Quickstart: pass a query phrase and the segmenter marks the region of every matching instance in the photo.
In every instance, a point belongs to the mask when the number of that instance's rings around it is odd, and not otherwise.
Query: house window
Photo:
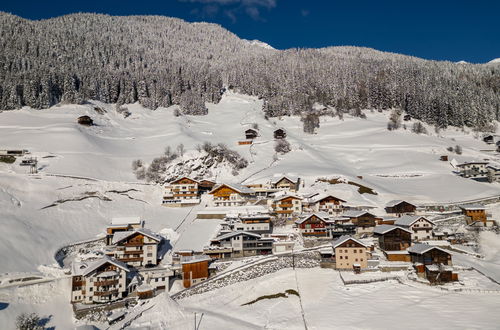
[[[355,262],[358,262],[358,259],[356,257]]]
[[[353,253],[357,253],[357,250],[355,249],[354,248]]]
[[[343,259],[343,256],[338,257],[341,259]]]
[[[153,254],[152,253],[148,253],[147,255],[148,257],[152,257]]]

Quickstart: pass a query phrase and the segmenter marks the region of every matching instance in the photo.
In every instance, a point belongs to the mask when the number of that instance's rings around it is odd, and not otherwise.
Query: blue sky
[[[259,39],[279,49],[295,47],[320,47],[340,45],[349,45],[369,47],[381,50],[411,55],[429,59],[457,61],[462,60],[475,63],[481,63],[500,57],[500,0],[478,1],[421,0],[417,1],[393,0],[352,1],[320,0],[297,1],[289,0],[167,0],[159,1],[143,0],[139,1],[113,0],[61,1],[51,0],[37,1],[27,0],[21,1],[3,0],[0,9],[29,19],[42,19],[77,12],[95,12],[116,15],[149,14],[172,16],[191,21],[206,21],[220,24],[241,37],[247,39]]]

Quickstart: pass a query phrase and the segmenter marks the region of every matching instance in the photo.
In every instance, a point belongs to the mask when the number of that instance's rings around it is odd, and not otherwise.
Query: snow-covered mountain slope
[[[244,40],[246,41],[250,44],[252,45],[261,47],[266,49],[275,50],[275,48],[268,44],[259,40]]]
[[[488,62],[488,63],[492,64],[496,64],[500,63],[500,58],[495,58],[497,59],[494,59]]]
[[[125,119],[110,106],[98,105],[108,110],[103,114],[97,114],[91,105],[66,105],[41,111],[28,109],[0,113],[0,140],[3,147],[29,149],[39,160],[39,175],[29,176],[26,167],[20,167],[17,162],[13,164],[0,163],[0,203],[3,212],[0,225],[8,235],[0,242],[0,273],[10,271],[34,271],[41,264],[54,264],[53,255],[62,244],[90,238],[102,233],[111,216],[142,215],[153,230],[176,227],[183,219],[188,211],[184,209],[169,209],[160,207],[162,187],[154,185],[145,185],[134,178],[131,168],[132,159],[143,159],[146,163],[163,152],[166,146],[173,147],[183,142],[188,154],[194,150],[196,145],[205,142],[224,143],[248,159],[249,165],[235,177],[228,171],[220,170],[214,173],[218,181],[253,183],[265,182],[278,174],[293,174],[304,178],[307,190],[319,178],[343,177],[374,189],[379,195],[359,194],[355,186],[344,184],[315,183],[316,188],[333,193],[355,205],[370,205],[380,209],[389,199],[402,198],[420,202],[462,201],[500,194],[500,185],[481,183],[457,177],[449,163],[439,161],[439,156],[449,154],[451,160],[454,156],[446,151],[447,147],[459,144],[463,147],[465,157],[479,159],[496,157],[492,154],[481,151],[487,146],[471,134],[451,130],[444,132],[442,136],[418,135],[407,130],[388,131],[386,113],[367,113],[367,119],[351,118],[322,118],[321,127],[315,135],[304,134],[298,117],[266,120],[261,110],[262,102],[255,98],[228,92],[218,105],[209,104],[209,115],[196,117],[187,116],[175,117],[171,108],[152,111],[137,105],[128,105],[132,115]],[[285,127],[292,150],[289,154],[275,156],[273,129]],[[261,134],[252,145],[237,145],[244,137],[244,130],[257,123]],[[92,127],[79,126],[75,119],[82,114],[91,115],[97,125]],[[45,208],[59,200],[58,205]]]

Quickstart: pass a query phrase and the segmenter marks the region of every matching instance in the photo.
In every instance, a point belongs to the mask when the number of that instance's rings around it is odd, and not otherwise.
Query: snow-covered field
[[[449,163],[439,161],[439,155],[453,155],[446,151],[449,146],[462,145],[465,158],[496,158],[494,153],[480,150],[491,149],[472,133],[449,129],[438,136],[432,130],[430,135],[416,135],[408,129],[391,132],[386,129],[387,113],[367,112],[367,120],[345,116],[344,119],[321,118],[321,126],[315,135],[303,134],[299,117],[264,119],[261,100],[249,96],[227,93],[218,105],[208,104],[209,115],[174,117],[172,108],[153,111],[129,104],[132,115],[126,119],[109,105],[95,104],[95,105],[60,105],[47,110],[26,109],[0,112],[0,149],[29,149],[39,159],[39,175],[27,175],[28,168],[13,164],[0,163],[0,217],[2,240],[0,241],[0,274],[17,272],[41,273],[42,277],[52,277],[57,272],[54,255],[61,246],[102,235],[111,217],[140,216],[147,220],[145,225],[155,231],[172,234],[172,229],[178,229],[172,243],[189,249],[191,237],[203,237],[215,231],[216,225],[194,221],[197,209],[161,207],[162,187],[137,181],[131,170],[131,160],[141,159],[147,163],[161,154],[168,145],[174,148],[182,142],[189,153],[198,143],[225,143],[249,160],[248,168],[241,170],[237,178],[227,171],[214,172],[218,179],[244,183],[265,182],[276,174],[295,174],[305,179],[306,187],[312,185],[316,178],[341,176],[374,189],[379,195],[358,194],[356,186],[324,183],[314,185],[348,201],[350,204],[373,205],[379,210],[389,200],[397,198],[426,202],[462,201],[500,194],[500,184],[480,183],[455,176]],[[313,276],[307,276],[307,270],[298,271],[308,328],[322,328],[332,322],[339,322],[339,328],[382,328],[382,323],[369,323],[375,312],[382,310],[388,318],[399,318],[423,327],[429,314],[445,313],[443,325],[470,325],[469,328],[480,328],[482,324],[487,329],[496,316],[491,310],[493,297],[479,295],[473,297],[417,290],[386,282],[356,288],[339,288],[334,274],[323,269]],[[241,327],[302,328],[298,297],[265,301],[245,307],[238,306],[255,298],[255,295],[276,293],[291,288],[293,273],[283,271],[266,279],[253,280],[251,285],[222,289],[180,302],[187,322],[192,322],[191,311],[207,309],[213,304],[218,313],[236,318],[205,315],[203,322],[206,329],[232,325]],[[27,310],[31,303],[12,299],[16,294],[0,295],[0,322],[6,318],[11,324],[20,310]],[[293,151],[275,160],[273,129],[285,127]],[[48,307],[59,304],[69,312],[69,298],[45,297],[47,302],[38,304],[33,300],[34,309],[44,314],[55,313]],[[260,134],[252,146],[236,143],[244,138],[244,130],[258,123]],[[90,115],[97,125],[89,128],[76,124],[76,118],[84,114]],[[71,323],[71,315],[58,315],[50,321],[64,328]],[[404,306],[417,308],[415,314],[397,314],[388,309]],[[470,324],[465,316],[473,312],[486,315]],[[96,105],[108,111],[100,115],[92,109]],[[457,308],[444,311],[438,307],[444,303]],[[315,287],[313,278],[324,285]],[[474,299],[475,304],[466,304],[467,299]],[[252,317],[251,311],[257,311],[258,317]],[[2,310],[3,302],[10,304]]]

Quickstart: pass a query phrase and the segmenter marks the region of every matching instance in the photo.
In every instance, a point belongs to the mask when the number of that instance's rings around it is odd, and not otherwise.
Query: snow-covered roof
[[[275,198],[275,201],[280,201],[287,198],[292,198],[302,200],[303,198],[299,196],[292,194],[285,194],[280,196],[279,196]]]
[[[312,197],[310,200],[311,203],[315,203],[320,202],[325,199],[330,197],[338,200],[342,202],[346,202],[346,201],[334,196],[330,194],[317,194],[313,196]]]
[[[472,203],[474,204],[461,205],[460,208],[466,210],[484,210],[487,208],[483,205],[478,203]]]
[[[111,219],[111,225],[141,225],[142,223],[142,221],[140,217],[117,217]]]
[[[466,162],[460,163],[455,166],[459,167],[463,167],[469,165],[485,165],[489,163],[486,161],[468,161]]]
[[[261,235],[249,232],[243,231],[237,230],[239,231],[235,231],[221,235],[212,240],[214,241],[218,241],[222,240],[236,236],[242,235],[251,236],[257,238],[261,238]]]
[[[107,263],[110,263],[122,269],[127,272],[130,272],[126,264],[115,259],[105,256],[103,257],[89,262],[74,262],[72,265],[72,276],[85,276]]]
[[[391,200],[393,201],[389,201],[386,205],[386,207],[393,207],[401,203],[405,202],[411,205],[415,206],[415,205],[406,201],[402,200]]]
[[[183,177],[178,177],[178,178],[170,182],[170,184],[174,184],[179,181],[183,179],[187,179],[199,184],[200,183],[199,181],[192,178],[185,176],[181,176]]]
[[[328,223],[330,215],[328,213],[322,212],[317,212],[312,214],[306,215],[295,221],[296,224],[301,224],[313,216],[315,216],[319,218],[321,220]]]
[[[180,260],[181,264],[186,264],[199,262],[206,261],[210,261],[211,259],[212,258],[208,256],[203,254],[201,255],[183,256],[182,255]]]
[[[332,242],[332,246],[335,250],[335,248],[349,240],[352,240],[359,244],[364,246],[364,247],[368,248],[368,246],[363,242],[357,239],[347,235],[343,235],[336,240]]]
[[[133,231],[126,231],[118,232],[114,233],[112,241],[112,244],[116,244],[122,241],[127,238],[132,236],[136,234],[141,234],[159,242],[163,239],[158,235],[154,233],[150,230],[145,228],[141,228]]]
[[[423,216],[417,216],[405,215],[399,218],[395,221],[395,225],[400,226],[410,226],[418,220],[422,218],[429,222],[429,223],[434,224],[432,221]]]
[[[277,177],[273,179],[271,179],[271,183],[274,184],[278,183],[279,182],[284,179],[286,179],[291,182],[296,183],[299,181],[299,178],[294,176],[289,175],[285,175],[283,176]]]
[[[222,183],[212,188],[214,189],[210,192],[211,194],[213,193],[221,187],[224,186],[226,186],[242,194],[254,194],[255,192],[254,190],[243,185],[238,183],[232,183],[230,184],[226,183]]]
[[[374,227],[374,234],[385,234],[393,230],[398,229],[411,233],[411,231],[404,228],[398,226],[392,225],[382,224],[384,225],[378,225]]]
[[[351,210],[347,211],[340,215],[343,217],[352,218],[356,218],[361,216],[367,214],[374,216],[376,216],[375,215],[367,211],[366,211]]]
[[[416,254],[423,254],[433,249],[437,249],[441,251],[449,254],[450,253],[438,247],[426,244],[417,243],[417,244],[412,245],[408,250],[408,252]]]
[[[252,214],[254,215],[250,215],[240,216],[240,219],[244,221],[247,220],[266,220],[271,218],[272,217],[268,214]]]

